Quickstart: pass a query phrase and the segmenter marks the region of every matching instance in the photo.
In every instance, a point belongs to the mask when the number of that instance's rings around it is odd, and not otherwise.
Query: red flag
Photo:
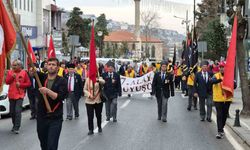
[[[31,57],[32,61],[32,63],[36,63],[37,59],[36,61],[36,56],[35,55],[32,47],[29,39],[28,40],[28,51]],[[30,63],[28,57],[27,60],[27,66],[29,66]],[[29,68],[30,67],[28,67],[28,68]]]
[[[97,82],[96,81],[97,68],[96,63],[96,51],[95,44],[94,29],[94,23],[93,21],[91,32],[90,47],[90,57],[89,72],[89,79],[92,80],[93,83]]]
[[[50,37],[50,39],[48,51],[48,59],[54,57],[55,58],[56,57],[55,50],[53,42],[52,34]]]
[[[16,38],[16,33],[14,28],[11,22],[4,5],[2,1],[3,0],[0,0],[0,71],[0,93],[2,90],[4,74],[6,59],[7,55],[15,48]]]
[[[222,84],[222,88],[224,91],[226,99],[227,98],[232,98],[234,93],[234,71],[231,70],[234,68],[235,68],[235,63],[236,51],[237,33],[237,15],[235,15],[234,20],[233,28],[232,32],[232,36],[230,41],[230,45],[229,46],[227,55],[226,64],[224,70],[224,78]]]

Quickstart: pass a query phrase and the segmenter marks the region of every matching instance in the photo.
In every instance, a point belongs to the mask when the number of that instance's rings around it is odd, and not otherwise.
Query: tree
[[[239,16],[238,17],[238,22],[237,41],[237,62],[239,70],[240,77],[242,98],[243,104],[243,108],[241,112],[241,116],[248,117],[250,117],[250,103],[249,99],[250,95],[250,91],[248,77],[246,69],[247,68],[246,65],[245,58],[246,52],[243,45],[243,40],[245,36],[246,32],[245,31],[247,23],[246,19],[241,15],[241,11],[245,4],[245,1],[243,0],[239,0],[238,3],[237,7],[237,11],[235,12],[233,8],[234,4],[234,0],[227,0],[227,4],[229,8],[227,12],[228,17],[232,19],[229,20],[229,24],[232,24],[234,16],[235,15]]]
[[[122,57],[127,57],[128,53],[128,48],[129,50],[128,45],[128,43],[126,42],[122,42],[120,47],[119,48],[119,56],[118,57],[124,56]]]
[[[150,57],[148,44],[148,40],[152,34],[152,29],[155,28],[159,26],[158,21],[160,19],[159,15],[155,12],[149,11],[145,11],[147,12],[142,12],[141,15],[141,19],[144,24],[144,30],[143,32],[146,38],[146,48],[145,46],[146,56],[147,58]]]
[[[66,25],[68,28],[68,36],[73,35],[77,35],[79,36],[79,40],[82,45],[84,45],[83,43],[84,39],[83,35],[84,21],[81,16],[84,13],[79,9],[81,8],[76,7],[75,6],[70,14],[70,18],[67,22]]]
[[[207,41],[208,45],[208,51],[206,54],[205,58],[215,60],[220,60],[220,58],[222,55],[225,59],[227,51],[227,41],[225,33],[225,28],[223,24],[221,24],[219,19],[216,19],[212,21],[208,24],[207,30],[204,32],[203,37],[202,39],[206,41]]]
[[[202,36],[204,33],[203,31],[207,29],[207,27],[208,23],[216,19],[219,19],[219,16],[217,15],[219,11],[219,7],[221,3],[222,0],[203,0],[201,4],[198,4],[199,13],[197,10],[195,13],[196,17],[198,20],[198,21],[196,25],[196,29],[198,34],[198,37]]]
[[[98,18],[97,16],[97,23],[95,25],[95,29],[96,33],[95,38],[96,36],[96,47],[97,45],[100,49],[100,55],[102,55],[102,49],[104,37],[108,35],[108,31],[107,26],[108,22],[107,22],[105,14],[101,14]],[[101,30],[102,34],[101,37],[100,35],[99,37],[98,32],[100,32]]]

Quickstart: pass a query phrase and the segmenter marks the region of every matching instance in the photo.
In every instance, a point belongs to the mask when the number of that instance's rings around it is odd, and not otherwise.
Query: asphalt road
[[[216,131],[216,123],[202,122],[199,119],[199,110],[193,110],[189,113],[186,109],[187,103],[187,99],[183,99],[180,95],[180,93],[176,93],[175,97],[169,99],[168,119],[166,124],[157,120],[157,107],[155,98],[151,99],[146,94],[134,95],[131,98],[125,97],[120,98],[118,102],[118,122],[116,123],[105,121],[105,108],[103,111],[103,133],[96,133],[92,136],[88,136],[87,117],[83,99],[81,99],[80,106],[80,119],[69,121],[64,121],[59,144],[59,150],[130,150],[231,150],[234,148],[226,138],[219,140],[215,139]],[[30,110],[23,111],[22,124],[19,135],[16,135],[10,132],[12,126],[10,117],[0,120],[0,140],[1,150],[12,150],[16,149],[21,150],[38,150],[40,149],[36,131],[36,120],[29,120],[30,116]]]

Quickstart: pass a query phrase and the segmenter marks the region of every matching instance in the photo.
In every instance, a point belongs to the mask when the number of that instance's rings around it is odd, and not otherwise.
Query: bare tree
[[[146,47],[145,49],[146,53],[146,57],[149,57],[150,56],[149,51],[148,44],[148,40],[152,34],[152,29],[155,28],[159,27],[159,25],[158,21],[160,18],[157,12],[147,11],[146,12],[142,12],[141,15],[141,19],[143,23],[144,26],[143,33],[146,38]]]

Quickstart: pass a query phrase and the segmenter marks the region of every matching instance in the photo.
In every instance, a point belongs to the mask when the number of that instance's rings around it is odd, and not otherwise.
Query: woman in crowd
[[[93,82],[88,78],[87,77],[85,82],[84,89],[84,95],[86,96],[85,103],[87,112],[88,120],[88,126],[89,130],[88,135],[92,135],[94,134],[93,129],[94,131],[94,123],[93,125],[94,113],[95,113],[97,120],[98,132],[101,133],[102,131],[101,123],[102,121],[102,110],[103,104],[100,97],[100,84],[102,84],[102,86],[105,82],[102,77],[99,77],[99,74],[96,79],[96,83],[94,85]]]

